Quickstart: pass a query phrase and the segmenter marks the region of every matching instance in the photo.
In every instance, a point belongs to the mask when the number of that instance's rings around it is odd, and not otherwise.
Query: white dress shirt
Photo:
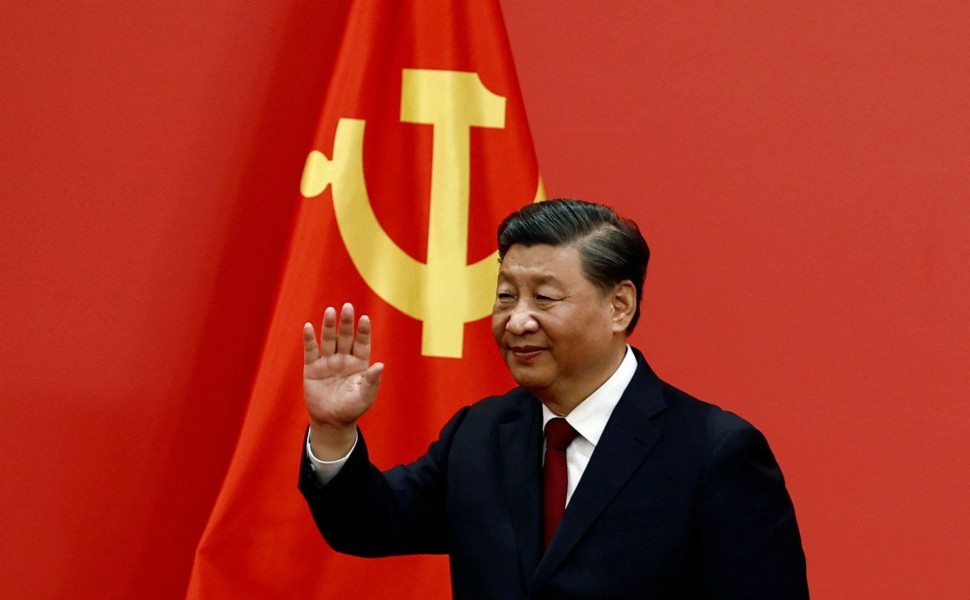
[[[610,378],[572,410],[565,419],[579,434],[566,449],[567,479],[566,504],[568,504],[588,464],[594,450],[618,401],[634,376],[637,366],[636,358],[628,345],[626,353],[620,365]],[[543,403],[542,407],[543,419],[543,431],[548,421],[558,416]]]

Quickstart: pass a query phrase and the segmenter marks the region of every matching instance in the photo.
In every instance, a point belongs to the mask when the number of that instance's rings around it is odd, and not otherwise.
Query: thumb
[[[384,363],[378,362],[369,366],[363,375],[367,382],[375,387],[379,385],[382,373],[384,368]]]

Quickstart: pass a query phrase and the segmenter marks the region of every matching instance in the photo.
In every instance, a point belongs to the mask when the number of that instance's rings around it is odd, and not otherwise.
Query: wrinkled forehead
[[[498,278],[499,282],[529,282],[534,284],[551,283],[568,283],[585,278],[580,254],[574,246],[558,246],[542,245],[526,246],[517,244],[511,247],[500,264]]]

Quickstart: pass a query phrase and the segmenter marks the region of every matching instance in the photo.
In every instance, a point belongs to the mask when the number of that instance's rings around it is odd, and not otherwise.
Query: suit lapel
[[[617,493],[644,461],[661,436],[660,430],[651,423],[650,418],[664,408],[660,382],[646,364],[641,355],[637,352],[638,366],[636,374],[615,408],[584,473],[568,505],[559,527],[536,570],[533,586],[539,587],[545,582]]]
[[[523,404],[522,412],[499,426],[499,440],[506,497],[523,573],[528,579],[535,570],[542,552],[541,545],[541,426],[541,409],[538,400],[530,395]]]

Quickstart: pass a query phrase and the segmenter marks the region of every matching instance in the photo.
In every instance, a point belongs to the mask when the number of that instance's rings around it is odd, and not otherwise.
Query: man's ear
[[[613,326],[613,330],[616,332],[626,331],[635,314],[636,308],[636,289],[632,282],[628,280],[624,280],[615,287],[611,297],[611,302],[613,310],[612,320]]]

